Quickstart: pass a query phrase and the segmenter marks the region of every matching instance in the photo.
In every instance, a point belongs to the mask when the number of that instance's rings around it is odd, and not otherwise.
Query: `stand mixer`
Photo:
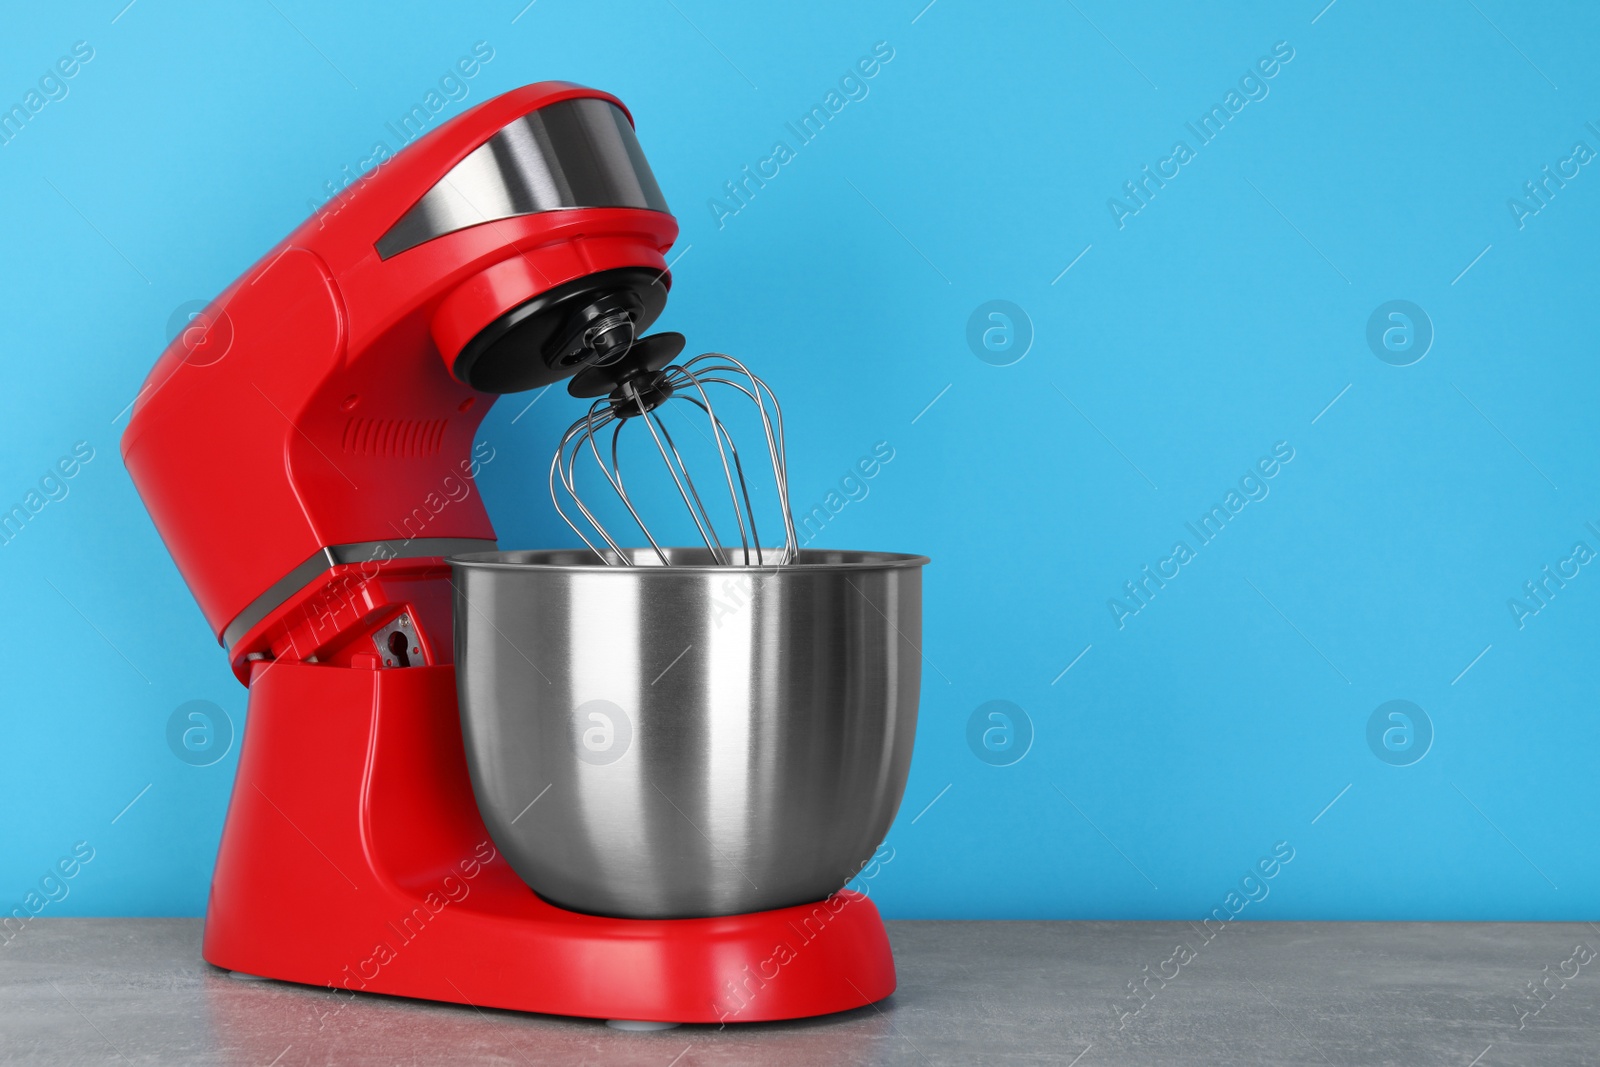
[[[602,845],[549,824],[526,857],[519,836],[546,808],[504,809],[507,745],[473,706],[521,699],[519,688],[489,692],[492,672],[459,662],[506,635],[492,603],[477,624],[475,574],[588,584],[595,573],[657,582],[675,570],[707,588],[746,567],[795,574],[790,603],[835,604],[846,582],[861,596],[850,617],[882,618],[913,647],[920,637],[919,557],[897,557],[882,575],[844,553],[797,552],[787,506],[780,414],[768,418],[761,381],[745,371],[736,388],[761,406],[786,543],[762,548],[741,462],[720,419],[705,409],[732,496],[741,547],[722,546],[693,482],[679,486],[707,542],[704,551],[664,548],[639,520],[651,549],[625,550],[580,502],[591,550],[519,562],[498,548],[474,479],[489,454],[474,451],[475,430],[497,396],[578,376],[573,393],[602,399],[562,442],[601,456],[593,435],[625,416],[666,432],[652,409],[674,391],[699,406],[703,384],[727,384],[743,366],[717,355],[670,367],[682,337],[640,337],[662,311],[672,281],[664,256],[678,232],[619,99],[576,85],[548,81],[514,90],[462,113],[366,175],[333,212],[310,218],[223,292],[161,356],[139,395],[121,450],[142,500],[249,696],[247,724],[207,908],[203,957],[228,970],[318,986],[547,1013],[662,1022],[763,1021],[849,1010],[890,995],[896,980],[886,931],[872,902],[840,887],[855,871],[835,870],[786,905],[728,913],[743,898],[727,894],[646,919],[645,873],[610,864],[596,877],[617,891],[617,906],[558,906],[536,892],[540,868],[571,874]],[[916,704],[915,670],[890,695],[861,840],[880,841],[903,790]],[[635,754],[594,773],[615,773],[682,748],[681,723],[639,722]],[[837,694],[800,660],[778,690],[749,699],[804,698],[809,715]],[[905,655],[859,636],[860,623],[815,636],[815,656]],[[819,722],[804,775],[868,737],[854,719],[832,732]],[[776,819],[749,840],[764,855],[792,847]],[[747,615],[770,623],[787,609],[756,596]],[[517,803],[545,784],[513,767]],[[649,780],[681,815],[688,800],[660,777]],[[575,491],[558,452],[551,487]],[[518,651],[559,639],[544,629],[523,638]],[[567,682],[546,678],[525,683],[550,694]],[[613,446],[609,480],[626,503]],[[553,817],[562,809],[559,789],[544,801]],[[551,865],[551,839],[571,856]],[[710,708],[727,688],[707,681]]]

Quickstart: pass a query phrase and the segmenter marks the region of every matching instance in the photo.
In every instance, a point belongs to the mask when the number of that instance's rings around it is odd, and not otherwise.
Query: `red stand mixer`
[[[662,312],[671,280],[664,256],[678,232],[618,99],[577,85],[549,81],[514,90],[462,114],[382,164],[282,242],[222,294],[162,355],[141,392],[121,447],[126,464],[171,554],[249,694],[247,726],[208,903],[202,955],[220,968],[311,985],[563,1015],[694,1023],[794,1018],[852,1009],[888,996],[896,986],[889,941],[874,904],[855,892],[774,910],[700,918],[620,919],[556,907],[528,888],[487,831],[473,792],[458,714],[450,554],[496,549],[496,537],[475,486],[474,432],[498,394],[555,383],[637,337]]]

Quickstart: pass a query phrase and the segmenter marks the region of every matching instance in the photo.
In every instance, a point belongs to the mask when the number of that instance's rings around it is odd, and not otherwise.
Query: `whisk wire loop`
[[[672,364],[619,381],[609,396],[600,398],[564,432],[551,463],[549,482],[552,503],[562,519],[606,565],[635,565],[639,562],[616,539],[581,495],[577,476],[578,456],[587,449],[610,489],[614,492],[662,565],[671,566],[671,559],[638,510],[623,479],[620,440],[624,426],[638,418],[644,424],[672,482],[714,564],[727,566],[794,562],[798,541],[789,502],[782,408],[770,387],[737,359],[722,353],[707,353],[678,364]],[[717,412],[711,395],[719,386],[751,402],[759,419],[772,468],[773,484],[784,531],[784,542],[774,558],[757,533],[756,510],[747,472],[727,422]],[[685,401],[705,417],[711,430],[706,440],[715,448],[738,532],[738,553],[716,533],[710,509],[659,409],[676,398]],[[609,464],[595,438],[608,428],[611,432]]]

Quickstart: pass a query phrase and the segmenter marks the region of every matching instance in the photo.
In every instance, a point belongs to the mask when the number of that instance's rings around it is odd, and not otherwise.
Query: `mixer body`
[[[541,901],[512,871],[484,828],[463,755],[452,648],[452,584],[445,554],[497,547],[474,481],[493,449],[473,444],[479,422],[498,394],[554,382],[643,330],[661,312],[671,280],[664,256],[678,233],[617,99],[579,86],[549,81],[509,92],[460,115],[375,168],[222,293],[163,354],[137,397],[122,446],[125,463],[174,560],[250,695],[240,761],[208,904],[203,956],[220,967],[295,982],[541,1012],[685,1022],[790,1018],[853,1008],[893,992],[894,968],[881,920],[866,898],[843,892],[815,905],[709,919],[629,920],[578,914]]]
[[[239,768],[208,901],[202,955],[219,968],[329,988],[338,995],[372,992],[550,1014],[703,1023],[775,1020],[848,1010],[885,997],[895,989],[893,960],[882,921],[868,898],[846,891],[812,904],[720,918],[652,920],[606,918],[558,908],[531,892],[499,853],[474,804],[456,711],[454,666],[375,670],[259,662],[254,672]]]

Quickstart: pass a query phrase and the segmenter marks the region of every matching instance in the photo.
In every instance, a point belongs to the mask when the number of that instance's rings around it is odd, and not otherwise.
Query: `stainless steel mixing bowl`
[[[921,673],[921,556],[805,549],[784,567],[713,567],[705,549],[667,549],[671,567],[645,549],[632,555],[633,566],[605,566],[588,549],[477,553],[450,558],[455,574],[455,654],[463,735],[476,798],[491,836],[523,880],[551,903],[588,913],[635,918],[702,917],[764,910],[823,899],[856,875],[882,841],[899,806],[910,764]]]

